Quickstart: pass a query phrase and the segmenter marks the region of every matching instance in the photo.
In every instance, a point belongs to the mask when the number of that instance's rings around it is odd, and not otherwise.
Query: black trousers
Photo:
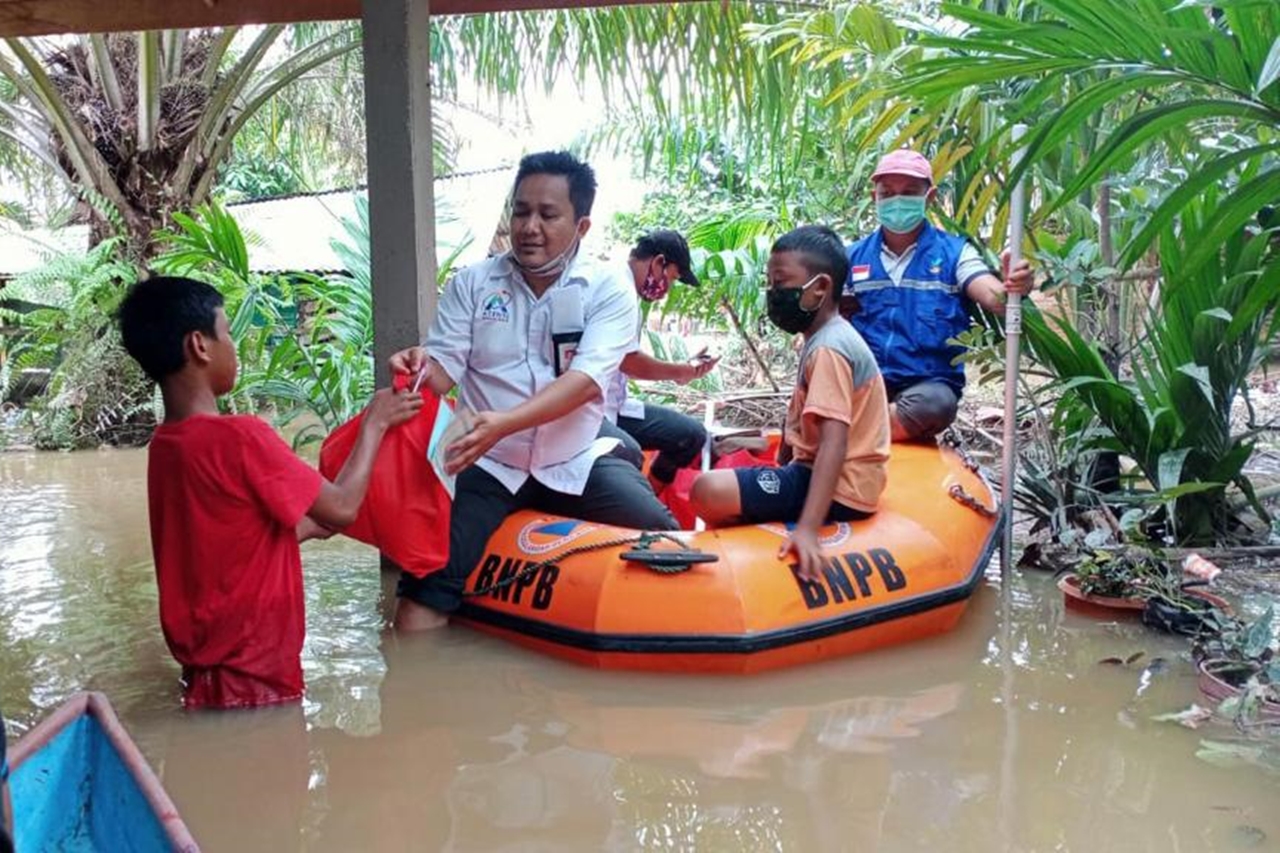
[[[582,496],[575,496],[553,490],[530,477],[514,495],[494,477],[478,466],[473,466],[458,474],[451,516],[449,560],[444,569],[421,578],[402,572],[396,594],[441,612],[458,610],[465,582],[482,557],[489,539],[510,514],[520,509],[532,509],[594,522],[647,531],[675,529],[679,526],[636,467],[616,456],[602,456],[595,461]]]
[[[677,471],[693,462],[703,449],[706,439],[706,430],[696,419],[672,409],[646,402],[642,419],[619,416],[615,426],[606,420],[602,423],[601,436],[618,438],[623,444],[613,454],[642,468],[644,450],[658,451],[650,470],[655,479],[668,484],[672,482]]]

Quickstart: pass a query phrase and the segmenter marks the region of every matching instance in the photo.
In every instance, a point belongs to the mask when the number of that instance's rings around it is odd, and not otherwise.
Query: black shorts
[[[782,467],[756,467],[735,469],[739,490],[742,519],[744,523],[758,523],[774,521],[787,522],[798,520],[803,510],[812,474],[810,466],[794,462]],[[869,517],[869,513],[848,507],[833,500],[826,516],[826,522],[851,521]]]

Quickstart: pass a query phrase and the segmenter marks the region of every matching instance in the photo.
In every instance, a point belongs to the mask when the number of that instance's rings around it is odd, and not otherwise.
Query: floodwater
[[[15,737],[76,689],[105,691],[206,851],[663,850],[1202,851],[1280,848],[1280,779],[1253,765],[1220,768],[1195,756],[1202,741],[1229,739],[1234,730],[1215,723],[1196,731],[1151,719],[1199,699],[1182,641],[1065,612],[1049,577],[1033,573],[1016,578],[1006,645],[996,582],[983,589],[953,634],[860,657],[754,677],[659,676],[594,671],[552,661],[460,627],[426,636],[399,637],[384,630],[388,585],[371,550],[341,540],[304,545],[309,635],[303,659],[310,693],[303,707],[249,712],[185,714],[178,706],[177,674],[159,632],[145,510],[145,455],[138,450],[72,454],[0,454],[0,701]],[[1100,658],[1145,654],[1129,666],[1100,665]]]

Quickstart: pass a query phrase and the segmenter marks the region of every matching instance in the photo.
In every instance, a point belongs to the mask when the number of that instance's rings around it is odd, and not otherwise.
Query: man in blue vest
[[[1006,292],[1027,294],[1034,286],[1030,266],[1024,259],[1001,281],[966,238],[941,231],[926,220],[926,208],[936,194],[930,162],[918,152],[900,149],[883,156],[872,175],[873,193],[880,229],[849,247],[850,274],[841,302],[841,311],[853,324],[870,347],[880,367],[888,393],[893,440],[929,439],[953,422],[965,381],[963,365],[952,363],[965,348],[946,342],[970,327],[969,304],[976,303],[997,314],[1003,314]]]

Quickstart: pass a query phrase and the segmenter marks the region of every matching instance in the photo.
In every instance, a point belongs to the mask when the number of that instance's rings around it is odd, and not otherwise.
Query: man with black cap
[[[650,470],[649,479],[656,494],[671,483],[677,471],[695,459],[706,441],[706,432],[697,420],[677,411],[652,403],[627,398],[627,379],[672,381],[684,384],[707,374],[720,359],[708,355],[705,347],[687,362],[668,362],[657,359],[640,350],[640,328],[606,396],[605,405],[606,422],[600,434],[620,439],[624,443],[616,453],[639,466],[643,463],[642,449],[658,451]],[[659,229],[650,232],[638,240],[628,259],[639,298],[647,302],[662,300],[676,280],[696,287],[701,284],[692,270],[688,243],[677,231]]]

